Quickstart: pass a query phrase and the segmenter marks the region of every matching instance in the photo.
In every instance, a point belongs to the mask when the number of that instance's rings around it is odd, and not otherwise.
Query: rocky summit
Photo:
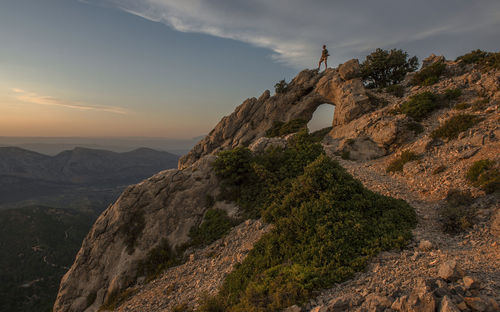
[[[385,251],[372,257],[364,270],[356,273],[349,279],[310,294],[308,300],[289,305],[285,311],[500,311],[500,205],[498,199],[500,152],[500,70],[496,68],[485,69],[462,61],[450,61],[434,55],[424,61],[421,71],[407,74],[397,88],[365,88],[358,59],[320,73],[315,70],[303,70],[282,90],[273,96],[267,89],[260,97],[247,99],[231,114],[225,117],[186,155],[179,160],[179,168],[160,172],[139,184],[131,186],[98,219],[85,239],[73,265],[62,279],[54,311],[189,311],[200,306],[205,297],[217,294],[226,276],[250,253],[255,243],[273,228],[262,219],[249,219],[229,228],[222,237],[202,244],[194,244],[195,229],[206,223],[208,211],[222,211],[231,219],[243,219],[242,211],[234,201],[222,200],[219,193],[226,191],[224,183],[214,170],[213,165],[220,152],[238,147],[248,147],[256,154],[271,147],[285,148],[298,130],[306,125],[319,105],[326,103],[336,106],[331,127],[321,140],[321,146],[328,157],[335,160],[368,189],[377,193],[405,200],[415,209],[418,221],[411,240],[405,248]],[[179,250],[181,258],[151,275],[144,272],[145,259],[151,258],[165,242],[173,250]],[[417,84],[419,77],[435,66],[442,68],[435,81]]]

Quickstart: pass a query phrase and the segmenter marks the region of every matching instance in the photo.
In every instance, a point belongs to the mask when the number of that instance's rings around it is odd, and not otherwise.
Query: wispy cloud
[[[14,94],[14,98],[20,101],[27,103],[40,105],[57,106],[72,109],[88,111],[99,111],[117,114],[128,114],[128,111],[120,107],[112,106],[107,106],[89,105],[73,101],[65,100],[49,96],[40,95],[33,92],[29,92],[19,88],[13,88],[12,91]]]
[[[476,31],[478,36],[482,35],[481,31],[488,28],[499,26],[500,1],[496,0],[446,0],[437,2],[433,0],[409,1],[377,0],[379,1],[317,0],[306,1],[300,0],[195,0],[186,1],[172,0],[80,0],[89,3],[111,6],[152,21],[163,23],[179,31],[201,33],[241,41],[272,50],[272,59],[297,67],[302,67],[316,61],[318,49],[323,43],[327,44],[337,59],[347,56],[358,55],[376,47],[400,46],[410,42],[443,36]]]

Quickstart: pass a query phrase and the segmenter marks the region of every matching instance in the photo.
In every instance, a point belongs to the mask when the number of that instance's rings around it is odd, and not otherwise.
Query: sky
[[[190,138],[208,133],[222,117],[229,114],[246,98],[257,97],[281,79],[291,80],[300,70],[317,66],[322,44],[326,44],[330,52],[329,65],[335,66],[352,58],[362,59],[376,48],[400,48],[422,59],[432,53],[442,54],[451,59],[475,49],[500,51],[500,0],[448,0],[436,1],[380,0],[376,1],[362,0],[338,1],[328,0],[90,0],[1,0],[0,5],[0,136],[32,136],[153,137]],[[327,124],[332,121],[331,110],[321,108],[316,119]]]

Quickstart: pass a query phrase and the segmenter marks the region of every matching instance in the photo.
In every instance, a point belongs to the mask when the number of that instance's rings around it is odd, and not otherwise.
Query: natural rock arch
[[[318,106],[314,112],[311,119],[308,121],[307,126],[309,132],[313,132],[319,130],[332,126],[333,118],[335,110],[335,105],[328,103],[323,103]]]

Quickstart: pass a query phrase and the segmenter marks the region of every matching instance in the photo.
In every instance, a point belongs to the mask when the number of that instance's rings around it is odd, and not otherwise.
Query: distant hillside
[[[58,288],[60,279],[74,259],[84,237],[94,220],[94,216],[71,210],[37,206],[0,211],[0,311],[50,311]]]
[[[0,147],[0,205],[44,197],[47,201],[47,196],[60,196],[64,194],[68,196],[76,191],[80,194],[89,194],[89,188],[95,191],[100,190],[105,187],[125,186],[129,184],[136,183],[162,170],[173,168],[177,166],[178,156],[170,153],[144,148],[137,149],[129,152],[119,153],[103,150],[90,149],[77,147],[72,150],[65,151],[53,156],[49,156],[15,147]]]

